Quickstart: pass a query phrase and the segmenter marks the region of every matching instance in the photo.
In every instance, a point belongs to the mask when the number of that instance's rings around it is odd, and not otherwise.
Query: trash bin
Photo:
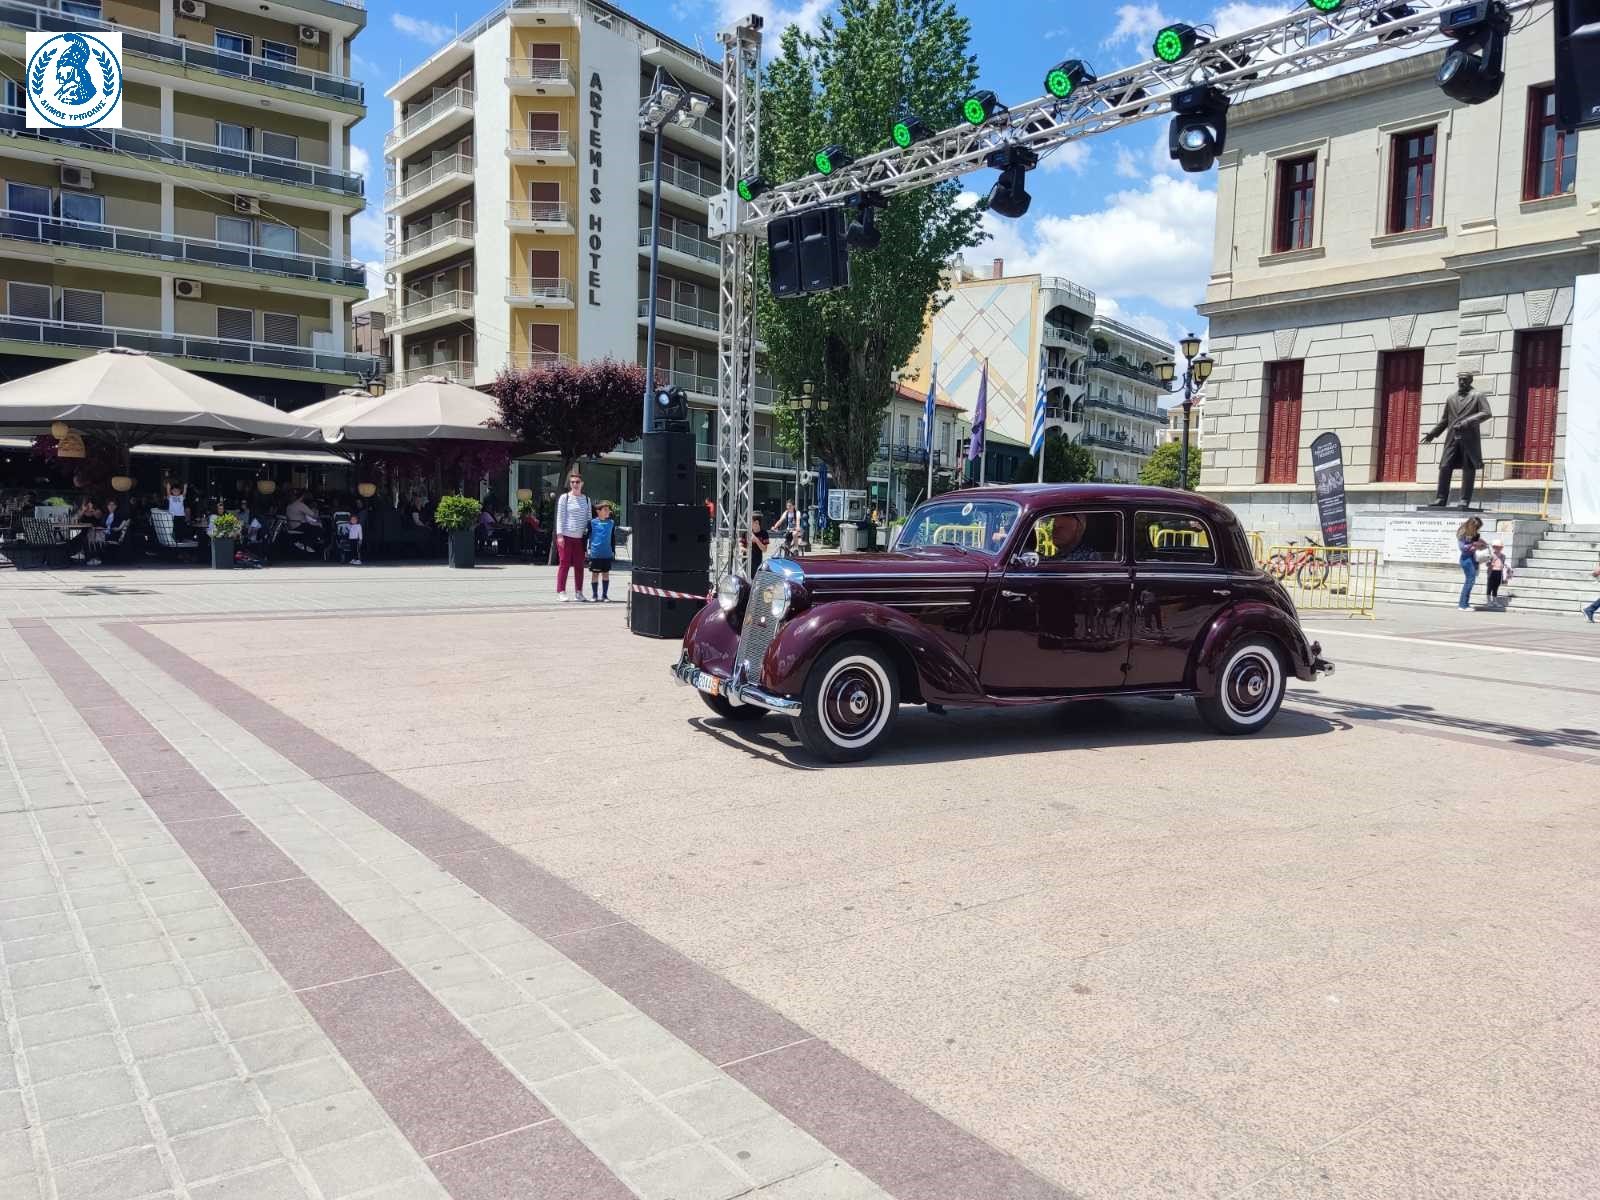
[[[849,523],[841,523],[839,527],[840,537],[839,549],[843,553],[859,552],[862,548],[861,533],[860,526]]]

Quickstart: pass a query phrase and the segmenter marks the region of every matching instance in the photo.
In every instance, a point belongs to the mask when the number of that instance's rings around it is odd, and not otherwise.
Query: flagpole
[[[926,497],[931,500],[933,493],[934,463],[934,425],[936,402],[937,376],[937,359],[932,361],[932,369],[929,393],[924,412],[924,440],[927,463],[927,478]]]
[[[985,393],[984,411],[980,414],[981,420],[981,443],[978,456],[979,466],[979,485],[983,486],[986,481],[987,435],[987,406],[986,401],[987,383],[989,362],[985,358],[982,381]]]
[[[1044,422],[1044,412],[1046,392],[1045,387],[1046,382],[1045,363],[1041,361],[1035,412],[1035,429],[1038,445],[1038,473],[1037,482],[1042,484],[1044,480],[1045,441]]]

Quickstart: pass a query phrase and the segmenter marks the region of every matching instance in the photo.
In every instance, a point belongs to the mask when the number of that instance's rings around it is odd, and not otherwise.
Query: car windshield
[[[964,499],[932,502],[918,507],[911,515],[895,548],[904,550],[935,546],[952,546],[992,554],[1000,550],[1018,520],[1020,506],[1012,501]]]

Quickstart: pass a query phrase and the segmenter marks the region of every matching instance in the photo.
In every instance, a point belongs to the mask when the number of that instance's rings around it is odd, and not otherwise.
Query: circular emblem
[[[92,34],[74,32],[55,35],[38,46],[28,61],[26,87],[31,107],[52,125],[68,128],[90,127],[100,123],[115,110],[122,91],[123,79],[118,57],[102,39]]]
[[[761,604],[770,608],[774,598],[774,588],[770,585],[763,588],[761,596]]]

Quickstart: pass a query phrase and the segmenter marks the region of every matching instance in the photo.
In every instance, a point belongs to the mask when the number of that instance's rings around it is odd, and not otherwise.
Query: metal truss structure
[[[994,152],[1019,145],[1043,157],[1067,143],[1172,113],[1172,95],[1197,85],[1211,85],[1236,100],[1249,91],[1291,88],[1313,73],[1382,53],[1451,42],[1440,30],[1442,16],[1468,6],[1460,0],[1351,0],[1332,13],[1305,7],[1285,17],[1202,44],[1176,64],[1153,59],[1109,73],[1061,98],[1046,96],[998,111],[980,127],[962,123],[910,146],[867,154],[829,175],[814,174],[780,185],[748,202],[739,199],[735,186],[758,172],[760,21],[752,17],[722,38],[725,49],[724,84],[723,194],[712,201],[710,231],[722,239],[717,528],[714,568],[719,574],[739,561],[739,539],[748,531],[752,502],[755,240],[773,218],[816,207],[840,204],[865,191],[887,195],[952,180],[983,166]],[[1511,13],[1548,5],[1551,0],[1506,0]]]

